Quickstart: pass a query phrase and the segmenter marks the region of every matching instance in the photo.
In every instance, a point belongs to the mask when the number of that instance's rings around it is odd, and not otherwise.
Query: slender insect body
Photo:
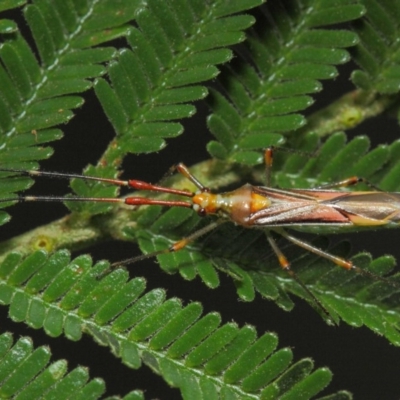
[[[265,230],[266,237],[278,259],[280,266],[289,273],[312,299],[317,307],[330,319],[330,313],[317,298],[301,281],[290,267],[290,263],[279,248],[272,235],[271,230],[296,245],[308,251],[325,258],[346,269],[355,271],[376,280],[384,281],[400,289],[400,285],[388,279],[377,276],[356,266],[350,261],[326,252],[287,233],[285,227],[306,232],[342,232],[346,230],[358,230],[383,226],[390,227],[400,227],[400,193],[390,193],[377,191],[359,192],[352,192],[328,189],[294,189],[286,190],[246,184],[233,191],[217,194],[213,193],[196,179],[183,164],[178,164],[175,169],[192,182],[199,190],[195,193],[151,184],[137,180],[125,180],[90,177],[74,174],[63,174],[47,172],[0,169],[2,171],[25,175],[61,178],[81,178],[119,186],[124,186],[140,190],[171,194],[187,198],[187,200],[167,200],[155,198],[129,196],[125,198],[98,198],[35,196],[21,196],[0,200],[1,202],[20,201],[63,201],[124,203],[131,206],[156,205],[191,208],[201,215],[217,215],[217,220],[175,243],[168,248],[119,262],[111,266],[116,267],[132,263],[154,256],[180,250],[195,240],[216,228],[223,222],[230,221],[240,226]],[[363,180],[353,177],[328,187],[339,187],[353,185]]]
[[[372,192],[347,192],[332,190],[298,189],[284,190],[247,184],[231,192],[216,194],[206,191],[200,191],[193,195],[191,200],[193,209],[201,214],[216,214],[227,218],[239,225],[255,228],[288,227],[309,231],[310,226],[318,229],[325,226],[328,230],[332,227],[350,228],[355,230],[378,227],[382,225],[389,225],[396,227],[400,222],[400,193]]]
[[[265,227],[272,227],[277,226],[294,228],[309,231],[310,226],[318,228],[325,226],[328,230],[333,226],[359,230],[387,225],[389,227],[399,227],[400,219],[400,193],[374,192],[347,192],[331,190],[301,189],[282,190],[265,187],[253,186],[253,191],[269,200],[269,204],[255,212],[249,217],[250,225]]]

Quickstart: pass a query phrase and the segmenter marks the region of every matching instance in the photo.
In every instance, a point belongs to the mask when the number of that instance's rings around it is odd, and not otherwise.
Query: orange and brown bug
[[[125,180],[101,178],[76,174],[66,174],[32,170],[0,169],[2,171],[17,173],[23,175],[69,179],[76,178],[95,181],[143,191],[172,194],[186,198],[185,200],[169,200],[131,196],[121,198],[89,197],[20,196],[12,198],[1,199],[2,202],[17,201],[23,202],[40,201],[59,202],[63,201],[121,203],[131,206],[154,205],[191,208],[201,216],[214,215],[218,218],[208,225],[162,250],[127,259],[112,265],[114,267],[125,265],[162,254],[178,251],[200,237],[213,230],[221,224],[229,221],[244,228],[261,229],[265,231],[267,239],[278,259],[280,266],[301,285],[321,310],[329,317],[329,313],[316,297],[302,282],[291,268],[290,263],[278,246],[270,232],[274,232],[290,242],[332,262],[341,267],[370,277],[376,280],[381,280],[398,287],[398,283],[373,274],[356,266],[350,261],[324,251],[288,233],[286,228],[309,232],[329,232],[333,228],[340,228],[341,232],[348,230],[360,230],[367,227],[400,226],[400,193],[383,192],[378,190],[354,192],[333,189],[333,188],[353,185],[363,180],[357,177],[352,177],[343,181],[322,188],[310,189],[282,189],[246,184],[232,191],[220,193],[213,193],[194,176],[184,164],[180,163],[174,168],[197,187],[198,191],[181,190],[152,184],[135,179]],[[267,182],[269,179],[269,170],[272,163],[272,149],[267,149],[264,156],[267,168]]]

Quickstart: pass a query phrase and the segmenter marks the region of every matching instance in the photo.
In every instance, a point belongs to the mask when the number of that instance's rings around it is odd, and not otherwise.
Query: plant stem
[[[308,122],[300,131],[303,135],[307,132],[315,132],[318,136],[323,137],[338,131],[347,130],[355,127],[367,119],[380,114],[394,104],[396,100],[396,96],[383,96],[374,92],[359,90],[355,90],[346,94],[328,106],[309,117]]]

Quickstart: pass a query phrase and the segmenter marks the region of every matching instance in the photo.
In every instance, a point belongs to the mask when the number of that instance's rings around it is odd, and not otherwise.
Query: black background
[[[149,288],[166,287],[168,297],[176,296],[187,301],[202,301],[205,313],[216,310],[221,313],[224,322],[236,321],[240,326],[246,323],[257,326],[259,336],[268,330],[279,334],[279,347],[289,346],[293,349],[295,361],[305,357],[313,357],[316,367],[329,366],[335,375],[325,394],[341,389],[352,391],[356,399],[400,399],[400,387],[397,382],[400,372],[400,349],[388,344],[387,340],[364,328],[355,329],[343,324],[338,327],[328,327],[314,310],[302,301],[296,301],[295,311],[288,313],[283,311],[274,304],[257,296],[256,302],[246,303],[238,300],[231,279],[221,276],[221,286],[216,290],[207,289],[197,278],[194,282],[186,282],[178,275],[170,276],[163,273],[152,261],[133,266],[132,276],[146,276]],[[161,378],[155,375],[144,365],[138,372],[125,367],[110,353],[109,349],[96,344],[86,335],[77,344],[62,337],[55,339],[45,336],[42,330],[33,330],[25,325],[12,322],[7,316],[7,307],[1,307],[2,321],[1,331],[9,330],[19,335],[33,336],[35,346],[50,345],[54,360],[61,358],[68,358],[70,369],[80,365],[90,367],[90,377],[103,377],[107,383],[107,394],[124,394],[133,389],[145,389],[147,398],[180,398],[179,392],[168,387]],[[113,131],[93,94],[88,94],[85,103],[71,123],[60,128],[66,133],[64,139],[54,145],[55,154],[52,158],[41,163],[42,169],[66,172],[80,172],[89,163],[95,163],[113,136]],[[171,140],[167,148],[158,154],[128,157],[123,164],[124,176],[156,182],[172,164],[182,161],[190,165],[208,158],[204,146],[210,138],[204,118],[208,111],[204,104],[199,103],[197,115],[185,122],[185,133],[177,139]],[[62,204],[22,204],[10,210],[14,218],[10,224],[0,228],[0,235],[3,240],[60,217],[67,212]],[[375,256],[399,252],[399,231],[383,231],[355,234],[350,237],[354,247],[354,253],[360,250],[368,250]],[[351,132],[350,136],[361,133],[369,136],[373,144],[390,142],[397,138],[400,130],[395,120],[381,117],[374,120],[368,120]],[[313,111],[323,107],[338,96],[352,89],[349,79],[349,66],[341,68],[342,76],[334,81],[324,83],[324,91],[316,96],[317,101]],[[95,260],[106,258],[112,261],[121,260],[131,255],[136,246],[129,243],[111,242],[89,250]],[[37,181],[31,193],[60,195],[68,192],[68,185],[64,182],[51,181]]]

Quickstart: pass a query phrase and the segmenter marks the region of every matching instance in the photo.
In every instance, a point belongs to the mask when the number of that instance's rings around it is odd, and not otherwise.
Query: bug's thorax
[[[255,193],[252,185],[247,184],[233,191],[218,194],[214,194],[209,192],[200,192],[195,194],[192,199],[193,207],[196,211],[202,210],[204,214],[215,214],[219,213],[224,214],[236,223],[242,225],[248,225],[249,217],[255,212],[268,207],[271,205],[271,201],[268,197]]]

